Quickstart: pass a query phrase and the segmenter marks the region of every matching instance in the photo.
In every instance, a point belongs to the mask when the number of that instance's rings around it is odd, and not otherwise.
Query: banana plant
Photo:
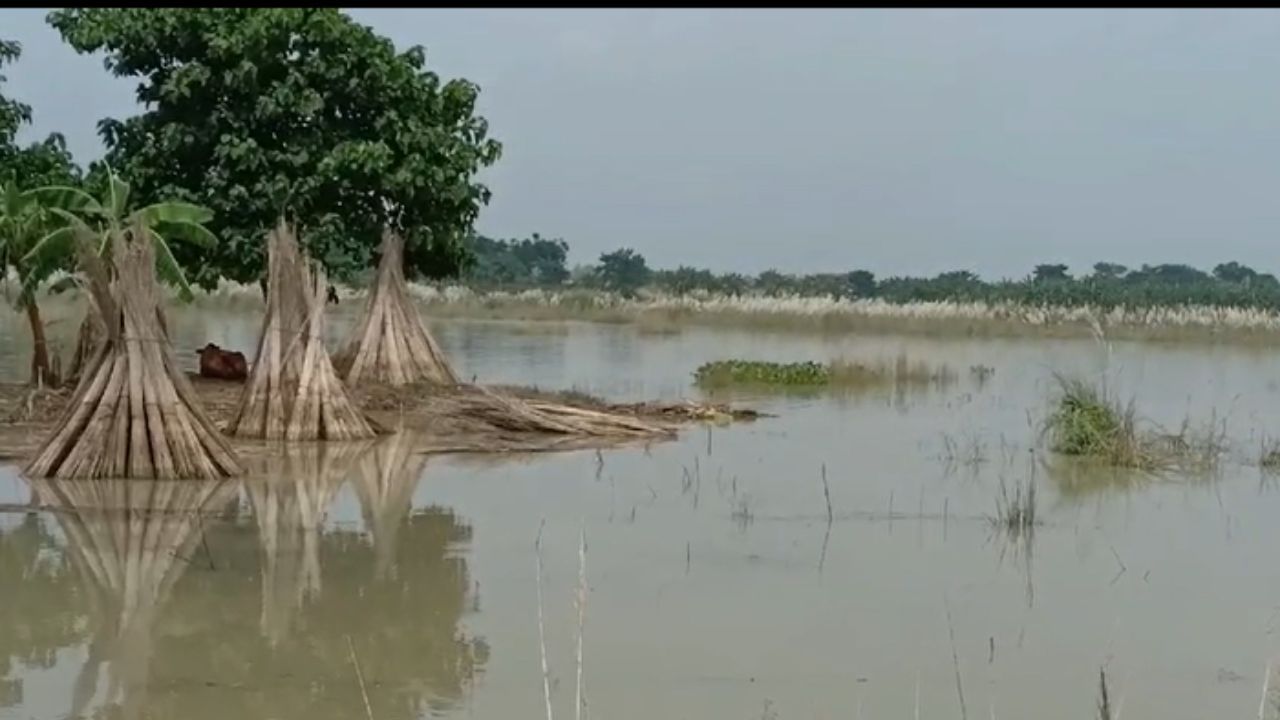
[[[31,380],[33,384],[56,383],[57,378],[53,377],[43,323],[34,290],[67,265],[48,257],[25,259],[33,248],[44,238],[55,220],[48,206],[43,204],[37,191],[21,191],[15,183],[0,184],[0,272],[7,274],[11,268],[16,274],[20,289],[16,298],[9,298],[13,305],[27,315],[33,339],[33,350],[31,364]]]
[[[63,262],[74,256],[76,238],[89,237],[96,241],[99,254],[107,256],[113,242],[125,239],[144,240],[132,237],[139,227],[154,244],[158,275],[161,280],[176,287],[180,298],[186,303],[193,299],[193,292],[185,274],[170,249],[170,240],[189,242],[206,248],[216,244],[216,236],[204,225],[214,217],[209,209],[193,204],[175,201],[159,202],[129,211],[130,186],[108,167],[106,189],[100,199],[80,189],[69,187],[46,187],[30,191],[64,224],[44,236],[27,251],[21,261],[34,265]]]

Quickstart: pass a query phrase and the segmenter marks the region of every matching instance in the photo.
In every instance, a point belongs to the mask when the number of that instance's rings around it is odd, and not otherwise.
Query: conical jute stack
[[[326,277],[318,265],[314,270],[299,248],[294,233],[283,220],[267,238],[268,264],[267,311],[252,370],[239,406],[226,431],[240,438],[307,440],[345,440],[374,438],[375,426],[355,406],[334,369],[323,341]]]
[[[88,363],[66,412],[25,470],[31,477],[84,478],[112,478],[213,479],[242,474],[241,464],[228,443],[202,409],[185,374],[178,367],[158,313],[153,241],[146,227],[138,225],[111,237],[111,266],[82,245],[82,264],[105,330],[104,340]]]
[[[404,240],[391,230],[384,231],[376,281],[363,313],[346,347],[334,360],[348,383],[352,385],[367,380],[396,386],[419,382],[427,382],[454,385],[459,380],[413,306],[404,273]]]

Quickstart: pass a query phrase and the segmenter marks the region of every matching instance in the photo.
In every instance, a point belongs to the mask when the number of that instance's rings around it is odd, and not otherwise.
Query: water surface
[[[351,718],[374,718],[543,716],[534,542],[542,522],[545,644],[557,715],[573,713],[580,531],[586,534],[588,592],[583,670],[590,716],[614,718],[900,718],[959,717],[961,691],[968,717],[1091,718],[1103,665],[1125,719],[1255,717],[1280,615],[1279,493],[1251,462],[1267,434],[1280,432],[1280,412],[1270,357],[1254,348],[1027,340],[937,341],[887,337],[812,337],[704,329],[655,336],[627,326],[437,322],[439,342],[466,378],[592,391],[615,399],[696,396],[690,373],[702,361],[734,357],[775,360],[894,357],[948,364],[959,376],[953,385],[856,396],[754,397],[748,401],[778,417],[725,428],[691,427],[677,441],[614,451],[502,457],[413,455],[410,437],[343,447],[301,446],[275,457],[254,457],[249,479],[223,483],[31,483],[10,467],[0,470],[0,502],[54,505],[57,511],[0,514],[0,718],[62,718],[73,712],[125,718]],[[1054,373],[1099,375],[1154,423],[1224,421],[1236,450],[1214,476],[1149,479],[1062,462],[1035,448]],[[174,314],[175,342],[184,356],[208,340],[250,352],[259,320],[254,312],[183,311]],[[988,521],[999,484],[1035,478],[1044,523],[1029,541],[997,533]],[[19,317],[0,320],[0,370],[21,379],[26,339]],[[968,373],[978,363],[996,368],[984,384]],[[834,518],[829,527],[821,473],[825,467]],[[74,333],[74,317],[53,330],[64,341]]]

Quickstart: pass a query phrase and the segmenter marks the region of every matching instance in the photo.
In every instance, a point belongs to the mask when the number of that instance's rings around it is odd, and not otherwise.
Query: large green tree
[[[599,281],[606,289],[628,295],[632,295],[650,280],[651,272],[644,257],[629,247],[600,255],[597,273]]]
[[[425,51],[417,45],[399,54],[391,42],[333,8],[127,9],[62,9],[49,14],[49,22],[77,52],[105,52],[107,66],[113,74],[138,78],[137,96],[145,110],[132,118],[103,120],[99,126],[109,161],[132,186],[142,204],[175,199],[199,204],[215,211],[212,229],[222,241],[215,248],[174,247],[177,262],[193,271],[193,281],[210,288],[220,276],[244,282],[258,279],[264,266],[263,235],[284,208],[302,225],[308,250],[340,280],[372,267],[384,224],[406,237],[406,261],[409,272],[438,278],[456,273],[465,255],[462,240],[491,194],[475,175],[500,157],[500,144],[488,136],[488,123],[474,112],[479,87],[465,80],[442,81],[425,67]]]
[[[562,284],[570,277],[566,264],[568,245],[564,240],[543,238],[536,232],[528,239],[495,240],[481,235],[472,235],[465,243],[473,261],[462,275],[467,283],[487,287],[555,286]]]

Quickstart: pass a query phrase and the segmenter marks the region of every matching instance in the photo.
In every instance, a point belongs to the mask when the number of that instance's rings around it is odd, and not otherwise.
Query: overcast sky
[[[685,264],[746,272],[870,269],[880,274],[930,274],[963,267],[987,276],[1022,276],[1037,262],[1064,262],[1081,272],[1096,262],[1184,262],[1205,268],[1232,258],[1271,272],[1280,269],[1280,15],[1274,10],[894,10],[561,10],[353,10],[352,15],[402,46],[424,44],[430,67],[445,77],[465,76],[481,85],[480,109],[505,147],[502,161],[485,175],[495,199],[482,213],[478,229],[492,236],[561,236],[571,244],[571,262],[583,262],[621,246],[634,247],[659,268]],[[110,78],[97,57],[77,57],[43,21],[45,11],[0,9],[0,37],[22,41],[25,57],[10,69],[6,92],[34,106],[36,135],[61,130],[81,163],[102,155],[95,121],[134,112],[133,81]]]

